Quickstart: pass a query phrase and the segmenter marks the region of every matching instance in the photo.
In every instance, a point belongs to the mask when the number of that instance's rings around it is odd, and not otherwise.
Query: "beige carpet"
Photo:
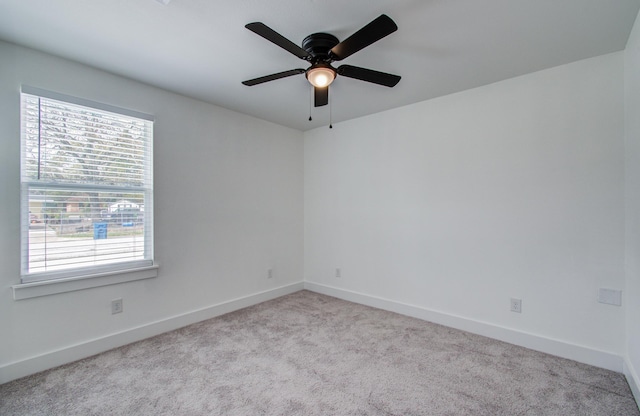
[[[11,415],[493,415],[640,415],[623,375],[411,318],[351,303],[306,291],[297,293],[203,322],[0,386],[0,415]]]

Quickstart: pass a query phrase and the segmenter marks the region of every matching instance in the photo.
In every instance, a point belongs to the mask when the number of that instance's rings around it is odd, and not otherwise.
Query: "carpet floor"
[[[492,415],[611,415],[640,416],[640,412],[623,375],[450,328],[306,291],[302,291],[119,348],[70,364],[0,385],[0,415],[11,415]]]

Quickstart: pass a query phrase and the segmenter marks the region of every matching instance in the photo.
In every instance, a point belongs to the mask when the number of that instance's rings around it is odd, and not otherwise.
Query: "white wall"
[[[431,316],[450,317],[480,325],[458,325],[470,329],[499,328],[536,336],[522,339],[542,339],[580,348],[564,350],[569,353],[582,348],[595,353],[605,352],[603,360],[577,358],[621,370],[624,347],[624,308],[597,303],[598,287],[624,289],[624,238],[623,53],[615,53],[519,77],[483,87],[397,109],[305,133],[305,279],[312,286],[336,294],[360,294],[372,299],[383,298],[393,303],[441,313]],[[509,312],[510,297],[522,298],[522,314]],[[335,276],[335,268],[341,268],[341,278]],[[616,355],[619,362],[604,363]]]
[[[186,314],[240,298],[283,287],[301,288],[303,268],[303,152],[302,133],[99,71],[88,67],[5,43],[0,43],[0,382],[48,365],[79,358],[78,354],[88,353],[190,321]],[[19,253],[19,90],[22,83],[28,85],[148,113],[156,117],[154,146],[155,188],[156,260],[160,264],[159,277],[152,279],[19,301],[12,299],[11,285],[19,283],[20,266]],[[110,301],[121,296],[124,301],[124,314],[110,315]],[[78,348],[65,355],[64,350],[87,343],[94,346],[84,350]],[[108,340],[109,336],[131,330],[133,334]],[[267,279],[267,268],[275,269],[275,278]],[[34,357],[54,355],[34,364]],[[164,326],[158,323],[180,317]],[[201,318],[207,314],[195,314],[194,318]]]
[[[627,359],[627,377],[635,380],[631,384],[638,402],[640,403],[640,16],[636,21],[625,51],[625,110],[626,202],[626,287],[625,300],[627,307],[627,317],[626,321],[627,335],[626,349]]]

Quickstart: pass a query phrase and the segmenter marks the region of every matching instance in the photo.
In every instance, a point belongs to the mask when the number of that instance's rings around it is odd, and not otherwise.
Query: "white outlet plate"
[[[337,278],[341,278],[341,270],[340,268],[336,268],[335,271],[335,277]]]
[[[512,312],[521,313],[522,313],[522,301],[521,299],[511,298],[510,303],[510,309]]]
[[[598,302],[605,304],[608,304],[616,306],[621,306],[622,302],[622,294],[621,290],[617,290],[604,288],[600,288],[598,295]]]
[[[111,305],[111,313],[113,314],[122,313],[123,311],[123,301],[121,297],[120,299],[118,299],[112,300]]]
[[[268,279],[272,279],[274,275],[273,269],[268,269],[267,277]]]

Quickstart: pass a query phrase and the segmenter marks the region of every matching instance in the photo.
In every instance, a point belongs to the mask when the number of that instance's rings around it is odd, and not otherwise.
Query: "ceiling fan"
[[[400,76],[345,64],[335,68],[330,64],[335,61],[340,61],[396,31],[398,27],[392,19],[383,14],[340,43],[334,35],[326,33],[315,33],[308,36],[302,41],[302,47],[298,46],[261,22],[250,23],[244,26],[253,32],[311,64],[308,69],[298,68],[261,77],[241,82],[245,85],[251,86],[303,73],[314,88],[314,107],[328,105],[328,87],[338,75],[373,83],[389,87],[395,86],[400,80]]]

